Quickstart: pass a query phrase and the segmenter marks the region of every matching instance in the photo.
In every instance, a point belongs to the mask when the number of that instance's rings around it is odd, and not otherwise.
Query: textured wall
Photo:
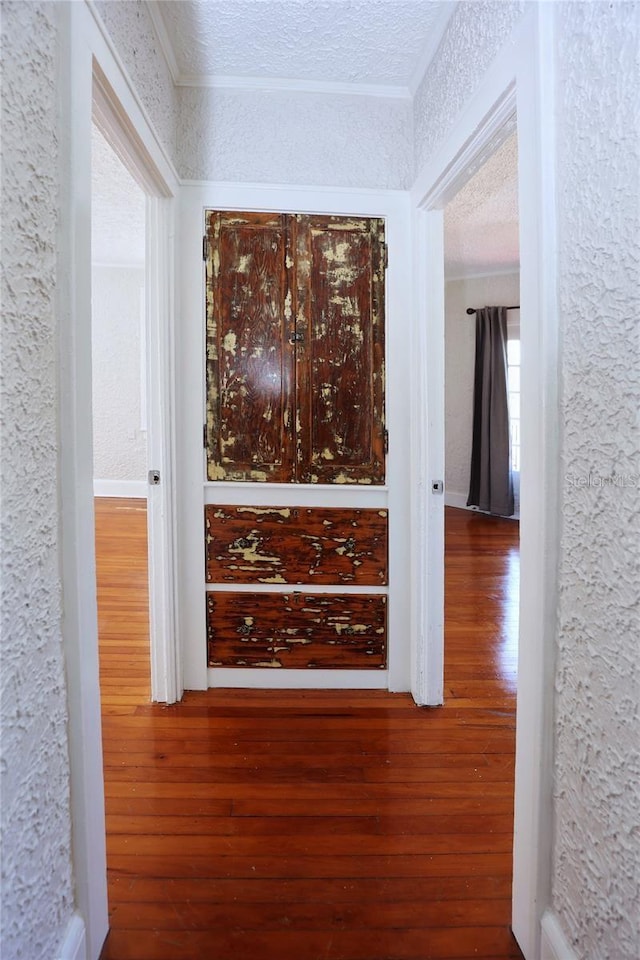
[[[141,431],[141,369],[140,298],[144,283],[144,270],[119,267],[94,267],[92,271],[92,321],[94,477],[98,479],[146,481],[147,465],[146,431]]]
[[[179,168],[181,176],[187,179],[282,183],[399,189],[408,188],[411,180],[411,107],[409,101],[352,96],[330,96],[279,91],[267,92],[185,87],[180,89]]]
[[[415,167],[417,172],[442,141],[455,120],[461,108],[477,88],[485,72],[506,42],[522,15],[525,4],[520,0],[466,0],[457,6],[436,54],[416,92],[413,103]]]
[[[487,305],[509,305],[519,303],[519,273],[514,274],[468,278],[447,281],[445,291],[445,485],[448,493],[468,494],[472,437],[474,369],[475,361],[475,318],[466,314],[466,307],[479,307]]]
[[[58,147],[55,4],[14,2],[2,4],[2,422],[2,665],[0,695],[0,721],[2,728],[1,792],[2,860],[2,960],[52,960],[73,908],[70,844],[69,776],[66,725],[66,696],[61,639],[61,591],[58,534],[56,345],[56,239],[59,211]]]
[[[640,870],[638,829],[640,822],[640,615],[639,610],[640,470],[638,410],[640,406],[640,300],[638,171],[640,167],[640,139],[637,115],[639,8],[626,3],[559,4],[558,9],[558,67],[560,286],[563,333],[563,517],[557,676],[557,785],[553,902],[578,957],[596,960],[637,960],[640,948]]]
[[[155,129],[170,158],[176,164],[176,134],[178,118],[177,92],[172,80],[170,72],[158,43],[154,28],[145,3],[140,0],[128,0],[122,3],[111,0],[96,0],[95,6],[118,52]]]

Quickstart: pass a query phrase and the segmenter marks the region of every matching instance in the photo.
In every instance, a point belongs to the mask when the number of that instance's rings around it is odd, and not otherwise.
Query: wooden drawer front
[[[379,669],[386,667],[386,596],[289,593],[254,593],[223,592],[207,594],[208,666],[346,669]]]
[[[387,511],[371,509],[287,508],[207,505],[205,509],[206,571],[207,583],[254,583],[331,584],[385,585],[388,581],[387,560]]]

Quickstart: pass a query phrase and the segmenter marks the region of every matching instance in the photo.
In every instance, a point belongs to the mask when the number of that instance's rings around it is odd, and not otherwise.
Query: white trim
[[[444,271],[444,219],[441,209],[417,209],[414,218],[414,266],[416,310],[411,328],[412,348],[411,409],[412,439],[412,481],[411,502],[413,539],[412,544],[412,693],[418,705],[438,705],[443,702],[444,676],[444,500],[442,495],[432,491],[432,482],[445,479],[444,395],[445,320]]]
[[[467,506],[467,494],[457,492],[445,489],[444,500],[444,505],[460,509],[473,510],[478,511],[474,508]]]
[[[55,960],[86,960],[86,935],[85,924],[80,914],[76,912],[72,916],[68,924],[60,946],[55,956]]]
[[[435,355],[427,351],[424,316],[430,325],[439,314],[444,281],[428,284],[427,270],[442,257],[437,237],[433,240],[435,210],[442,207],[504,137],[504,125],[513,130],[515,104],[518,118],[522,331],[523,353],[527,358],[522,383],[523,432],[520,625],[514,841],[513,930],[527,960],[539,958],[541,913],[550,900],[552,817],[552,760],[553,668],[557,595],[559,450],[558,437],[558,322],[554,167],[555,163],[553,5],[537,4],[527,8],[514,35],[491,66],[436,155],[421,172],[412,193],[418,211],[417,264],[417,342],[413,349],[417,379],[412,388],[412,419],[421,425],[416,439],[418,454],[413,476],[413,488],[418,507],[413,525],[419,539],[417,566],[418,578],[429,551],[422,538],[441,535],[437,525],[425,533],[427,505],[423,501],[432,472],[425,452],[430,441],[424,415],[424,399],[431,377],[440,375],[433,364],[423,368],[422,363]],[[429,626],[442,616],[439,606],[424,610],[424,600],[430,585],[413,577],[418,589],[411,615],[417,620],[415,664],[427,673],[414,678],[414,687],[425,696],[429,688],[429,673],[436,669],[442,655],[442,636],[425,652],[424,645]],[[432,250],[426,255],[426,236],[432,237]],[[437,346],[435,366],[441,363]]]
[[[61,203],[61,227],[59,236],[60,318],[59,348],[61,545],[64,604],[63,633],[67,678],[73,862],[77,905],[86,927],[86,960],[98,960],[108,927],[104,804],[98,659],[92,466],[91,311],[91,136],[94,63],[98,66],[136,134],[140,155],[152,158],[155,173],[166,174],[165,190],[175,194],[179,184],[101,25],[86,3],[57,4],[60,21],[60,103],[66,136],[61,142],[64,179]]]
[[[179,565],[181,609],[180,634],[184,639],[185,687],[203,690],[208,684],[205,638],[205,584],[203,538],[203,503],[211,502],[277,504],[288,498],[300,505],[317,506],[344,505],[347,497],[355,503],[389,509],[389,555],[395,559],[390,565],[388,631],[390,639],[388,683],[391,690],[408,690],[410,679],[409,573],[406,545],[410,542],[409,483],[405,466],[409,458],[409,425],[406,410],[410,353],[405,320],[410,314],[410,240],[408,195],[402,191],[341,190],[254,184],[201,183],[183,186],[182,220],[179,244],[184,257],[181,281],[183,323],[178,344],[178,443]],[[204,408],[204,306],[201,243],[205,208],[322,213],[385,217],[389,247],[389,268],[387,272],[387,377],[386,412],[390,435],[386,487],[319,485],[214,484],[205,482],[202,431]],[[242,670],[244,684],[253,683],[251,672]]]
[[[71,132],[62,145],[67,155],[61,159],[60,169],[68,171],[61,199],[61,228],[59,234],[59,258],[63,265],[60,293],[65,299],[59,310],[60,475],[62,574],[64,605],[63,634],[67,679],[72,847],[76,904],[86,926],[87,960],[98,960],[108,929],[104,798],[97,632],[91,426],[91,223],[91,158],[92,50],[87,35],[87,11],[82,4],[59,4],[56,8],[61,19],[60,40],[61,88],[60,99],[63,122]]]
[[[395,198],[406,202],[407,191],[403,190],[342,187],[326,187],[303,184],[244,182],[240,184],[232,181],[214,181],[181,179],[180,186],[198,188],[204,191],[214,190],[219,199],[218,206],[221,210],[224,206],[224,198],[229,199],[225,209],[242,209],[237,202],[231,203],[232,199],[237,197],[237,192],[240,188],[251,206],[244,206],[245,210],[275,209],[273,204],[269,205],[269,198],[281,194],[283,198],[293,193],[303,196],[333,196],[337,197],[336,210],[349,209],[344,198],[361,202],[380,200],[379,209],[386,209],[388,200]],[[297,212],[314,212],[305,208]],[[372,212],[371,216],[378,215]]]
[[[541,927],[541,945],[540,960],[578,960],[578,956],[569,943],[561,926],[557,916],[552,910],[546,910],[542,916]]]
[[[111,77],[118,79],[117,102],[126,104],[133,109],[124,111],[122,116],[123,128],[129,133],[131,144],[137,140],[137,131],[146,128],[146,146],[148,169],[153,170],[157,165],[159,172],[158,187],[178,181],[178,176],[175,166],[155,128],[146,108],[141,101],[116,48],[97,10],[94,0],[84,0],[83,6],[89,10],[100,35],[101,43],[93,42],[96,53],[99,46],[103,46],[103,54],[97,62],[105,64],[107,55],[114,69],[111,73]],[[129,172],[138,177],[141,169],[145,169],[144,165],[139,165]],[[153,139],[151,144],[149,136]],[[126,164],[126,159],[121,157]]]
[[[520,35],[513,51],[517,61],[519,203],[521,264],[520,283],[521,346],[525,362],[521,369],[521,501],[520,506],[521,576],[516,747],[513,893],[513,930],[527,958],[539,956],[540,917],[551,900],[553,799],[553,713],[558,591],[557,575],[561,519],[558,493],[560,489],[558,296],[557,283],[556,147],[554,5],[541,3],[531,7],[522,19]]]
[[[387,689],[389,685],[389,676],[386,670],[318,670],[238,668],[208,668],[208,687],[216,688],[297,689],[337,689],[346,690]]]
[[[148,486],[146,481],[133,481],[98,479],[94,479],[93,484],[94,497],[117,498],[126,498],[147,499],[147,488]]]
[[[178,595],[176,546],[177,538],[177,523],[175,443],[175,355],[174,208],[173,201],[148,195],[146,229],[147,272],[145,280],[146,298],[147,358],[147,461],[150,468],[160,470],[161,483],[148,486],[148,538],[151,653],[151,694],[153,700],[168,703],[178,701],[183,695],[182,653],[177,626]]]
[[[176,80],[176,86],[181,86],[261,92],[283,91],[293,93],[365,97],[380,99],[397,99],[411,101],[411,95],[408,87],[403,85],[394,85],[372,84],[289,78],[277,78],[225,75],[191,74],[180,74]]]
[[[449,23],[455,12],[459,0],[452,0],[452,2],[444,4],[436,23],[431,30],[426,44],[408,85],[410,96],[413,98],[419,88],[444,36]]]
[[[133,124],[98,61],[93,59],[93,118],[106,140],[116,151],[146,195],[145,245],[145,316],[147,355],[145,388],[147,396],[147,463],[160,471],[162,483],[147,490],[148,553],[151,672],[151,700],[172,703],[182,696],[181,671],[175,620],[177,603],[173,549],[175,538],[175,509],[173,503],[173,352],[173,202],[170,198],[171,188],[163,179],[161,170]]]
[[[508,267],[501,266],[494,269],[486,268],[476,271],[472,268],[459,273],[449,271],[445,262],[445,282],[478,279],[483,279],[488,277],[507,276],[511,276],[518,275],[520,270],[519,261],[518,264]]]
[[[376,508],[386,508],[389,497],[388,486],[337,485],[331,486],[320,484],[315,485],[307,484],[286,485],[273,483],[250,484],[223,482],[205,482],[204,487],[205,503],[223,503],[231,505],[293,507],[302,507],[338,505],[344,502],[353,507]]]

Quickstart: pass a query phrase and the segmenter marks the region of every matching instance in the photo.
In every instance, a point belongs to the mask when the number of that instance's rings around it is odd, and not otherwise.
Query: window
[[[507,340],[508,392],[511,447],[511,469],[515,472],[520,472],[520,338]]]

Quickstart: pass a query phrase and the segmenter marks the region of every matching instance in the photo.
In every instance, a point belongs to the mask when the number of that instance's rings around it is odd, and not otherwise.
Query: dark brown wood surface
[[[97,500],[97,557],[110,932],[101,960],[346,960],[522,958],[509,929],[511,892],[518,569],[517,523],[447,509],[445,707],[418,710],[409,695],[372,691],[297,691],[215,690],[186,694],[182,703],[170,707],[149,703],[149,648],[146,583],[146,527],[144,501]],[[210,845],[216,836],[225,844],[215,852]]]
[[[208,666],[322,669],[372,669],[386,667],[387,641],[386,596],[357,594],[351,595],[292,593],[208,592],[207,597]]]
[[[300,479],[305,482],[338,483],[383,483],[385,474],[384,437],[384,293],[385,277],[384,254],[384,221],[380,219],[307,216],[298,218],[297,243],[298,261],[297,280],[299,325],[304,322],[304,337],[298,346],[297,365],[299,404],[299,425],[297,443]]]
[[[209,583],[260,583],[384,585],[388,583],[387,510],[340,508],[293,508],[214,505],[206,505],[205,510],[206,577]]]
[[[207,211],[209,254],[207,261],[207,479],[287,481],[292,478],[294,452],[294,351],[288,273],[290,258],[286,216],[274,214],[244,214]]]
[[[207,315],[207,474],[209,480],[381,484],[385,479],[384,340],[385,312],[385,268],[384,223],[383,219],[207,211],[206,309]]]

